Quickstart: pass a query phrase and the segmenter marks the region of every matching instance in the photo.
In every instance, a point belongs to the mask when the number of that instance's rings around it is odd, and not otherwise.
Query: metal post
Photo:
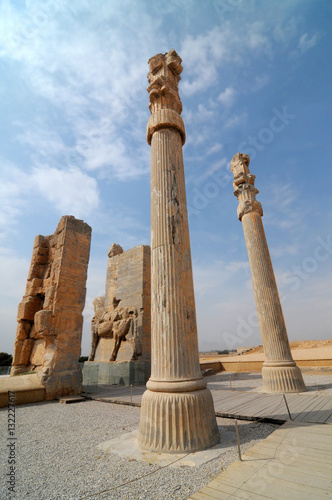
[[[289,416],[290,420],[293,420],[289,409],[288,404],[284,393],[283,396],[286,406]]]
[[[239,458],[241,462],[242,460],[240,446],[239,430],[238,429],[237,419],[235,419],[235,426],[237,438],[237,442],[238,448]]]

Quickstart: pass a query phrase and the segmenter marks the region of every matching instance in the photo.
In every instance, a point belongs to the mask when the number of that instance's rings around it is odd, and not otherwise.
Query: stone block
[[[44,336],[48,335],[51,333],[52,323],[52,311],[43,309],[43,310],[38,311],[35,315],[34,320],[34,326],[36,334],[41,334]]]
[[[34,341],[34,340],[29,338],[18,342],[15,346],[15,352],[12,365],[15,365],[28,366]],[[16,352],[17,349],[17,354]]]
[[[18,323],[16,334],[16,339],[19,340],[23,340],[27,338],[31,329],[31,322],[26,321],[22,321]]]
[[[43,339],[39,339],[35,341],[34,340],[32,350],[30,356],[29,361],[31,365],[41,366],[43,363],[45,355],[45,342]]]
[[[19,304],[18,308],[18,312],[17,319],[19,320],[30,321],[34,321],[34,317],[36,312],[42,308],[43,301],[42,301],[41,297],[37,296],[30,296],[26,298]]]

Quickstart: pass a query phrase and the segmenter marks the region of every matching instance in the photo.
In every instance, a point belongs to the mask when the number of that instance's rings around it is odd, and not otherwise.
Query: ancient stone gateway
[[[172,50],[165,54],[158,54],[149,60],[149,86],[151,115],[147,129],[147,139],[151,147],[151,332],[152,371],[142,401],[139,434],[139,443],[142,448],[154,451],[178,453],[195,451],[210,447],[219,442],[219,435],[211,393],[206,387],[206,381],[202,377],[199,363],[198,344],[189,234],[182,149],[185,139],[185,128],[181,116],[182,106],[178,92],[178,84],[182,70],[181,60],[176,51]]]
[[[257,190],[254,185],[255,177],[249,170],[250,159],[248,155],[237,153],[231,163],[231,169],[234,175],[234,194],[239,199],[238,214],[239,219],[242,223],[251,271],[254,292],[260,328],[265,355],[262,371],[263,389],[267,392],[285,393],[298,392],[306,390],[301,372],[293,360],[291,353],[284,319],[263,225],[262,220],[263,211],[261,205],[256,199]]]
[[[18,308],[18,322],[11,376],[33,372],[37,373],[39,380],[45,387],[45,397],[50,400],[62,396],[79,393],[82,379],[79,363],[83,319],[82,312],[85,304],[87,269],[90,249],[91,229],[86,223],[71,216],[63,216],[60,221],[54,234],[49,236],[37,236],[34,243],[33,254],[24,297]]]
[[[84,363],[84,372],[83,383],[88,385],[101,383],[106,384],[118,384],[132,385],[145,384],[150,374],[151,366],[150,360],[151,350],[151,313],[150,290],[151,276],[150,271],[151,254],[149,246],[141,245],[124,252],[121,246],[113,243],[108,253],[107,274],[106,281],[105,296],[96,298],[93,303],[95,312],[91,325],[92,340],[89,361]]]

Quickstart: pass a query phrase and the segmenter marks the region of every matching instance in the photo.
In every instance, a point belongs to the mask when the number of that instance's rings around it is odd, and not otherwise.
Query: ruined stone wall
[[[83,318],[82,313],[85,304],[87,269],[90,249],[91,229],[86,223],[71,216],[63,216],[60,221],[54,234],[49,236],[36,236],[25,294],[18,308],[18,322],[11,376],[36,371],[40,380],[45,386],[46,399],[79,392],[81,384],[81,372],[78,362],[80,354]]]
[[[150,360],[151,344],[151,302],[150,251],[150,246],[141,245],[124,252],[120,246],[113,244],[108,254],[109,256],[107,267],[107,271],[104,304],[102,298],[94,299],[95,308],[103,306],[103,310],[98,312],[99,318],[96,327],[96,346],[94,354],[89,360],[98,362],[113,361],[112,356],[115,343],[114,333],[116,324],[120,322],[117,312],[127,311],[131,320],[128,334],[123,338],[115,361]]]

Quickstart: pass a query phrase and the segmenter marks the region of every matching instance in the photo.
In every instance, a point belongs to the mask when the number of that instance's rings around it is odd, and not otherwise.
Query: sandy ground
[[[291,350],[304,349],[320,349],[324,350],[326,348],[332,348],[332,339],[329,339],[325,340],[316,340],[296,341],[290,342],[290,344]],[[263,346],[258,346],[253,348],[248,351],[248,354],[260,353],[264,352],[263,350]]]

